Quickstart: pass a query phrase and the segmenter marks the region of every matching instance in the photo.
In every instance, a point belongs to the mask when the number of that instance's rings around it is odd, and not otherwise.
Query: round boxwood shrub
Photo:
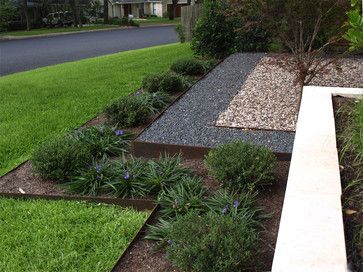
[[[46,142],[38,147],[33,154],[31,159],[34,170],[38,174],[43,178],[62,181],[68,181],[71,177],[75,175],[78,169],[82,168],[89,162],[92,157],[89,149],[82,142],[78,141],[72,136],[66,136],[68,137],[59,138]]]
[[[273,171],[276,162],[276,158],[270,149],[237,140],[233,142],[219,146],[211,150],[206,157],[205,162],[206,165],[210,174],[223,184],[222,186],[232,191],[239,191],[245,189],[253,189],[257,186],[259,186],[271,184],[274,178]]]
[[[180,59],[173,63],[170,69],[175,72],[179,74],[186,75],[194,76],[203,75],[206,71],[202,61],[192,58],[189,58],[185,59]]]
[[[161,92],[172,93],[181,92],[185,90],[189,87],[189,84],[186,79],[182,76],[176,73],[169,71],[159,74],[152,74],[145,77],[143,81],[143,88],[145,91],[152,92]]]
[[[183,271],[213,271],[217,272],[236,271],[241,271],[241,267],[247,263],[253,254],[259,234],[255,227],[249,223],[249,221],[239,217],[233,217],[222,214],[211,213],[201,216],[193,212],[191,212],[186,215],[179,218],[172,226],[169,235],[167,250],[167,257],[172,263]]]
[[[150,118],[151,114],[150,110],[146,101],[145,97],[141,95],[138,96],[127,96],[122,98],[108,106],[104,110],[105,114],[112,124],[125,128],[135,127],[144,123]]]

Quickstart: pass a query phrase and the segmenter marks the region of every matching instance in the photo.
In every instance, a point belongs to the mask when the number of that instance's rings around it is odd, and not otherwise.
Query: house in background
[[[121,18],[132,14],[136,18],[140,18],[147,16],[167,17],[168,12],[172,11],[172,0],[106,0],[110,2],[108,5],[109,9],[108,13],[110,18],[115,17]],[[188,0],[179,0],[176,8],[175,17],[180,17],[181,11],[182,6],[188,5]],[[103,1],[100,2],[103,3]]]

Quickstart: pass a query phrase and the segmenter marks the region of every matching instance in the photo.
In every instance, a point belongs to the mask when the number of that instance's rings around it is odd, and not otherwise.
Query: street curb
[[[120,30],[136,28],[148,28],[153,27],[172,26],[176,24],[151,24],[149,25],[143,25],[139,27],[131,26],[113,27],[102,29],[84,30],[80,31],[66,32],[55,33],[43,34],[36,35],[22,36],[12,36],[10,35],[0,36],[0,41],[19,40],[31,39],[36,38],[52,37],[59,36],[74,34],[83,33],[95,32]]]

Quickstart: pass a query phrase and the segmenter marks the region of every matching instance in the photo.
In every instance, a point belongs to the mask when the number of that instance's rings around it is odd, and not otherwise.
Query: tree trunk
[[[27,0],[23,0],[23,11],[26,21],[26,25],[27,31],[30,31],[31,29],[31,21],[29,12],[27,4]]]
[[[104,13],[103,11],[104,17],[104,22],[106,25],[109,21],[108,6],[108,0],[104,0]]]

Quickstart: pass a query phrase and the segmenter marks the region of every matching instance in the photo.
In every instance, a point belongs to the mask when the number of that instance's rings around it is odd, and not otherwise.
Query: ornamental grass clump
[[[46,142],[38,147],[34,152],[31,159],[35,172],[43,178],[65,182],[70,180],[81,170],[88,166],[94,160],[100,159],[105,156],[122,156],[126,153],[130,143],[131,135],[121,130],[116,130],[106,126],[96,126],[78,130],[65,136]]]
[[[205,163],[208,169],[210,175],[216,178],[221,183],[223,187],[231,191],[239,192],[243,190],[253,190],[257,186],[262,186],[271,184],[274,179],[273,171],[276,163],[276,158],[270,149],[243,142],[238,140],[227,144],[221,145],[211,150],[205,158]]]
[[[212,212],[206,214],[202,216],[195,212],[191,212],[179,218],[172,226],[170,230],[166,250],[168,260],[182,271],[212,271],[217,272],[240,271],[243,266],[247,264],[256,249],[257,242],[259,238],[259,230],[245,218],[229,216]]]

